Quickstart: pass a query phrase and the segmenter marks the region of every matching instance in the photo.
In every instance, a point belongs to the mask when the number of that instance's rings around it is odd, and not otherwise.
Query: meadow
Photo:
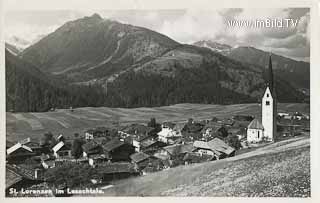
[[[188,118],[192,118],[196,120],[209,119],[213,117],[224,118],[228,118],[238,114],[252,115],[256,117],[261,117],[261,106],[257,104],[216,105],[206,104],[189,104],[185,103],[168,106],[155,107],[127,108],[90,107],[77,108],[72,111],[68,109],[58,109],[52,112],[48,112],[34,113],[30,112],[22,113],[6,113],[6,129],[7,139],[11,141],[19,140],[27,137],[36,138],[49,131],[55,134],[62,133],[64,136],[72,138],[75,133],[83,134],[88,129],[100,126],[104,126],[108,127],[121,125],[122,126],[132,123],[147,123],[154,116],[158,122],[168,121],[179,122],[186,122]],[[297,111],[305,113],[309,113],[311,107],[307,104],[283,103],[278,104],[278,112],[293,112]]]

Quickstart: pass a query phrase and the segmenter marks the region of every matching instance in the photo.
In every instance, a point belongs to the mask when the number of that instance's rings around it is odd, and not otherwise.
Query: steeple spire
[[[269,63],[268,72],[268,76],[267,87],[268,85],[271,92],[272,94],[274,90],[273,74],[272,65],[271,53],[270,51],[269,58]]]

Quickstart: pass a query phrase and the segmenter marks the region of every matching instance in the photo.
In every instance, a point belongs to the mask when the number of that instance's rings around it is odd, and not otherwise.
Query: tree
[[[231,135],[233,134],[229,135],[226,139],[226,140],[229,145],[237,150],[238,150],[241,148],[241,144],[240,141],[236,135]]]
[[[71,153],[74,158],[77,159],[81,157],[83,152],[82,147],[82,145],[85,143],[79,138],[79,134],[77,133],[75,133],[75,139],[73,141]]]
[[[161,125],[157,123],[155,118],[151,118],[147,125],[149,127],[150,127],[154,128],[156,132],[160,132],[161,130]]]
[[[56,143],[55,139],[54,138],[52,133],[50,132],[46,132],[48,133],[45,133],[41,139],[40,144],[41,146],[46,147],[52,148]]]

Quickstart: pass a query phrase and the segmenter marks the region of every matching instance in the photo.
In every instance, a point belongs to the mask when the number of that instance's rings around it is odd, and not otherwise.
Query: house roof
[[[228,155],[230,155],[233,151],[234,153],[235,149],[227,144],[222,140],[218,138],[214,138],[214,139],[208,142],[208,145],[210,148],[220,152],[222,152]]]
[[[208,144],[208,142],[202,141],[196,141],[193,143],[193,147],[195,148],[210,149],[211,149]]]
[[[220,152],[224,153],[228,155],[232,153],[235,149],[231,147],[222,140],[218,138],[214,138],[214,139],[208,142],[200,141],[195,141],[193,144],[193,145],[195,148],[199,148],[211,150],[215,152]]]
[[[191,152],[193,149],[193,145],[191,144],[174,144],[176,145],[172,145],[164,147],[162,148],[172,155],[178,155],[184,153]]]
[[[102,145],[108,142],[107,138],[103,137],[97,137],[99,138],[94,138],[94,140],[97,144]]]
[[[253,119],[255,120],[252,120],[248,126],[248,129],[259,129],[263,130],[264,128],[260,121],[257,119]]]
[[[20,175],[13,170],[7,167],[6,168],[6,175],[5,173],[6,177],[5,184],[7,190],[9,188],[23,179],[22,175]]]
[[[22,148],[30,152],[33,152],[31,148],[27,146],[21,144],[21,143],[17,143],[14,145],[8,149],[7,148],[7,153],[8,155],[21,148]]]
[[[13,165],[6,164],[6,189],[10,187],[23,179],[35,180],[34,173],[34,171],[29,169],[20,167]]]
[[[82,148],[84,152],[87,152],[99,146],[99,144],[93,140],[90,141],[82,145]]]
[[[125,142],[121,141],[118,139],[114,139],[108,142],[103,145],[102,146],[104,150],[108,152],[113,150],[114,149],[115,149],[125,144]]]
[[[137,152],[139,153],[135,153],[131,155],[130,156],[131,160],[137,163],[138,163],[145,160],[149,158],[150,156],[142,152]]]
[[[65,145],[64,142],[61,141],[55,145],[52,149],[55,153],[56,152],[58,151]]]

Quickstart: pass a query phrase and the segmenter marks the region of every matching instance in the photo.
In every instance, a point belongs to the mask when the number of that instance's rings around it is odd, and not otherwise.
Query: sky
[[[38,40],[45,35],[50,33],[68,21],[92,15],[94,13],[98,13],[101,17],[118,21],[124,23],[148,28],[164,34],[181,43],[186,43],[191,44],[200,40],[210,40],[231,45],[232,46],[252,46],[263,50],[281,55],[297,60],[309,61],[310,55],[310,13],[309,9],[301,8],[287,8],[249,9],[233,8],[235,9],[197,10],[112,10],[94,10],[87,11],[81,10],[77,11],[69,10],[44,10],[40,11],[20,10],[11,10],[6,12],[5,17],[5,37],[7,42],[13,42],[15,36],[21,39],[25,40],[25,46]],[[288,18],[298,21],[296,25],[285,28],[272,28],[236,27],[228,26],[228,22],[238,20],[254,22],[256,20],[282,20]]]

